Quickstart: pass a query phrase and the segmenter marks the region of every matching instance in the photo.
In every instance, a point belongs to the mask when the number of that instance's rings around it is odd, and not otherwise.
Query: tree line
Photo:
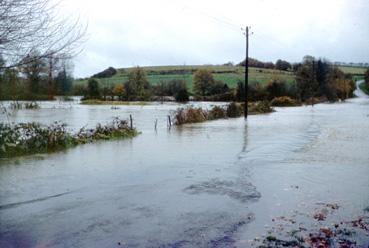
[[[89,79],[88,84],[83,93],[85,99],[122,100],[130,101],[135,100],[159,100],[166,96],[172,96],[178,101],[188,101],[191,94],[195,100],[222,101],[244,101],[244,81],[239,81],[235,89],[230,89],[226,82],[215,80],[212,72],[206,69],[198,69],[193,75],[193,86],[192,93],[190,93],[184,80],[176,79],[161,82],[156,85],[150,85],[145,72],[142,68],[138,67],[128,73],[128,80],[112,87],[100,86],[98,81],[93,78]],[[296,79],[294,83],[287,83],[284,79],[276,77],[271,79],[265,86],[257,82],[251,82],[248,86],[248,98],[252,101],[271,101],[275,98],[282,97],[288,97],[296,102],[323,101],[332,101],[343,100],[353,96],[353,92],[355,89],[355,84],[351,77],[345,74],[336,66],[324,59],[317,59],[311,56],[305,56],[296,69]]]
[[[8,67],[3,69],[0,73],[0,100],[45,100],[47,99],[52,100],[55,95],[67,95],[71,93],[73,83],[74,79],[71,75],[71,64],[69,60],[51,56],[49,57],[41,57],[38,52],[34,52],[28,55],[24,58],[25,62],[15,67]],[[0,57],[0,63],[5,64],[4,58]]]

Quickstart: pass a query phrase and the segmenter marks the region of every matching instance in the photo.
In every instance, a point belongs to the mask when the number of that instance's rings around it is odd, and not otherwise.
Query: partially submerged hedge
[[[213,106],[210,110],[206,110],[201,108],[196,108],[192,107],[184,108],[177,109],[174,114],[175,124],[180,125],[188,123],[195,123],[202,122],[210,120],[222,119],[227,118],[234,118],[241,117],[244,113],[244,106],[245,105],[233,102],[225,106]],[[254,103],[250,103],[248,107],[250,114],[258,114],[274,112],[273,111],[268,102],[258,102]]]
[[[127,121],[115,118],[112,122],[104,126],[99,124],[93,129],[88,129],[82,128],[75,134],[69,132],[65,123],[56,122],[48,126],[45,126],[38,123],[21,123],[12,125],[0,123],[0,157],[11,157],[30,154],[51,152],[66,149],[80,144],[91,143],[98,140],[105,140],[121,138],[133,137],[138,134],[134,128],[130,128]]]
[[[301,102],[298,101],[290,97],[286,96],[281,96],[283,97],[277,97],[272,100],[271,103],[272,106],[284,107],[301,106]]]

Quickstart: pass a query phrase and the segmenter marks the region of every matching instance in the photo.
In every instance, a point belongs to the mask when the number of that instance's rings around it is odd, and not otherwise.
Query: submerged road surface
[[[314,211],[317,204],[334,202],[342,208],[341,217],[361,214],[369,204],[369,98],[357,98],[341,103],[289,108],[277,108],[277,112],[268,115],[250,116],[247,122],[242,118],[207,122],[168,129],[166,125],[166,115],[179,106],[155,104],[142,106],[124,106],[112,111],[109,106],[88,106],[45,103],[40,110],[21,110],[10,117],[12,121],[31,121],[50,122],[50,118],[65,121],[73,128],[105,121],[114,116],[126,117],[133,113],[135,123],[143,134],[131,140],[112,141],[86,145],[58,153],[0,160],[0,247],[231,247],[249,247],[252,239],[263,235],[275,216],[288,215],[297,209],[305,212]],[[158,130],[154,130],[155,119],[159,120]]]

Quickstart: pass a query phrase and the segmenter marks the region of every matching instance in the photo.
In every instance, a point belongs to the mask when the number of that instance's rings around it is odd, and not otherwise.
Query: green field
[[[349,74],[360,75],[364,75],[365,72],[367,68],[363,67],[357,67],[343,66],[339,66],[339,70],[340,68],[344,73]]]
[[[182,79],[186,81],[189,89],[192,93],[193,79],[193,73],[199,69],[206,69],[211,71],[216,80],[220,80],[227,84],[231,88],[235,88],[239,80],[244,80],[244,68],[236,66],[221,66],[203,65],[201,66],[162,66],[142,67],[146,72],[148,80],[151,85],[156,85],[162,82],[169,81],[173,79]],[[268,83],[271,79],[276,78],[287,81],[289,83],[295,83],[295,76],[293,72],[282,71],[269,69],[251,68],[249,70],[249,82],[258,82],[262,84]],[[124,83],[128,78],[128,73],[134,68],[124,68],[118,69],[118,73],[114,76],[110,78],[97,79],[102,87],[110,87],[120,83]],[[364,74],[365,68],[349,67],[339,67],[346,73],[357,75]],[[76,85],[86,85],[87,79],[82,80],[77,80],[73,83]]]
[[[216,80],[220,80],[227,84],[231,88],[235,88],[239,80],[244,80],[244,67],[228,66],[158,66],[154,67],[142,67],[146,72],[148,80],[152,86],[160,83],[174,79],[182,79],[186,81],[190,91],[192,91],[193,79],[193,73],[199,69],[207,69],[212,71],[213,75]],[[273,78],[277,78],[285,80],[290,83],[294,83],[295,79],[293,72],[288,72],[275,70],[254,68],[249,68],[249,82],[258,82],[262,84],[268,83]],[[127,68],[123,69],[118,69],[118,73],[114,76],[110,78],[97,79],[102,87],[107,86],[109,87],[120,83],[124,83],[128,78],[128,73],[133,68]],[[74,85],[85,85],[88,81],[86,80],[76,80]]]

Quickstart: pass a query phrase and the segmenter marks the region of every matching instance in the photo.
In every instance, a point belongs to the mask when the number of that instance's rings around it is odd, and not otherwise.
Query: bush
[[[194,108],[190,107],[186,109],[184,109],[182,108],[177,110],[175,114],[175,124],[177,125],[181,125],[187,123],[193,123],[202,122],[207,120],[207,113],[203,110],[200,108]]]
[[[267,99],[268,95],[267,91],[266,91],[265,87],[263,87],[260,83],[256,82],[252,82],[249,84],[248,91],[248,99],[251,101],[259,101]]]
[[[268,95],[268,99],[270,100],[276,97],[280,97],[286,95],[287,91],[287,89],[286,82],[278,79],[272,79],[268,84],[266,87],[266,91]]]
[[[299,106],[302,104],[296,100],[292,98],[287,96],[282,96],[284,97],[278,97],[273,99],[270,104],[272,106],[277,106],[281,107],[288,106]]]
[[[215,106],[209,111],[208,115],[208,119],[211,120],[219,119],[228,117],[227,116],[227,113],[225,109],[219,106]]]
[[[243,109],[241,105],[234,102],[230,103],[227,107],[226,112],[228,117],[232,118],[239,117],[243,114]]]
[[[73,134],[67,131],[66,124],[62,123],[56,122],[48,126],[43,126],[38,123],[22,123],[11,126],[11,125],[0,123],[0,157],[10,157],[29,154],[50,152],[76,146],[74,145],[89,143],[97,140],[106,139],[110,139],[128,137],[134,137],[137,133],[135,129],[129,127],[127,121],[115,118],[112,122],[104,126],[98,124],[95,129],[88,129],[82,128],[77,134]]]
[[[175,95],[175,100],[179,102],[185,102],[189,101],[189,96],[188,92],[186,88],[179,90]]]
[[[269,113],[274,111],[271,107],[268,101],[261,101],[259,102],[251,103],[248,108],[249,112],[249,114],[258,114]]]

